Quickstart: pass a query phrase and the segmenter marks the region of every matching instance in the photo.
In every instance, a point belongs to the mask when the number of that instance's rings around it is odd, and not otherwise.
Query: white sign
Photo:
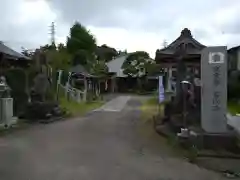
[[[219,63],[224,63],[224,54],[221,52],[210,52],[209,55],[209,62],[210,64]]]
[[[162,103],[164,100],[165,99],[164,94],[163,78],[162,76],[159,76],[159,90],[158,88],[159,94],[159,103]]]

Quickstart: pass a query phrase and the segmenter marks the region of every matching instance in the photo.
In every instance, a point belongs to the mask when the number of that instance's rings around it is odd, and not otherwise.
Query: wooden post
[[[101,85],[99,81],[98,82],[98,95],[102,94],[101,93]]]
[[[86,102],[87,98],[88,84],[86,77],[85,75],[84,77],[84,92],[83,101]]]
[[[77,91],[77,102],[80,103],[81,101],[81,97],[80,93],[81,93],[78,89]]]

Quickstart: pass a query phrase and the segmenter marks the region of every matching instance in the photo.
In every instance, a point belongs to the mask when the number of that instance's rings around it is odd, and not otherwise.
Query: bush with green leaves
[[[27,76],[26,72],[23,69],[17,68],[13,69],[11,69],[6,72],[5,76],[8,84],[11,89],[11,96],[13,97],[14,101],[14,114],[17,115],[23,111],[28,101],[28,95],[26,91],[27,87]]]

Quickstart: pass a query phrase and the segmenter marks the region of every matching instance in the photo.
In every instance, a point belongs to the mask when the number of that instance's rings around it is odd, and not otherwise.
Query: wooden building
[[[29,65],[31,59],[27,57],[22,54],[15,51],[5,45],[1,42],[0,43],[0,64],[1,68],[18,67],[25,67]]]
[[[200,67],[201,53],[202,49],[206,47],[202,44],[193,38],[193,37],[190,30],[186,28],[181,31],[181,32],[180,36],[169,45],[165,48],[156,51],[156,55],[155,59],[157,64],[160,64],[161,67],[165,69],[165,73],[166,77],[165,86],[166,91],[168,91],[172,92],[173,90],[172,83],[176,81],[175,80],[177,75],[177,69],[179,65],[179,63],[183,62],[187,69],[185,70],[191,74],[198,74],[199,78],[200,76]]]
[[[235,70],[239,71],[240,69],[240,46],[236,46],[234,47],[233,47],[229,49],[228,50],[228,70],[231,71],[237,71]]]

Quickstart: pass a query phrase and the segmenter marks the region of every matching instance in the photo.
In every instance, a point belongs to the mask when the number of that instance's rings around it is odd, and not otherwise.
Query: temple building
[[[228,50],[228,70],[231,71],[237,71],[235,70],[239,71],[240,69],[240,46],[236,46],[234,47],[233,47],[229,49]]]
[[[0,40],[0,72],[3,68],[4,69],[11,67],[27,67],[31,63],[31,59],[20,53],[15,51],[7,46],[2,42]]]
[[[202,49],[206,47],[206,46],[194,39],[189,29],[185,28],[181,32],[180,36],[169,45],[166,47],[162,49],[156,51],[156,55],[155,60],[158,65],[159,63],[161,67],[165,69],[165,75],[166,73],[165,80],[165,87],[166,91],[172,92],[177,88],[173,88],[176,81],[177,71],[176,71],[181,60],[181,62],[183,62],[186,67],[186,71],[189,76],[193,74],[197,75],[200,79],[200,67],[201,53]],[[186,76],[190,79],[191,77]]]

